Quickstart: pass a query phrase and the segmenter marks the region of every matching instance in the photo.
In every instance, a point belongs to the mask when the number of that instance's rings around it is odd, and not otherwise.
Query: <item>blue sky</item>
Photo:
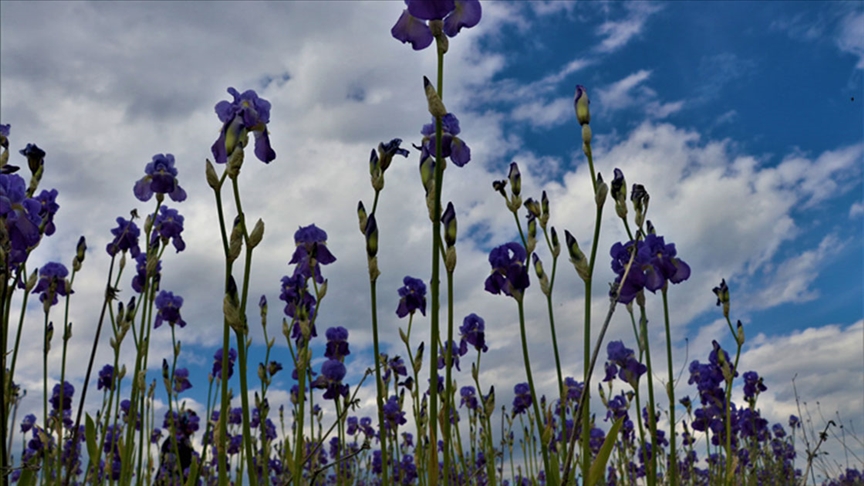
[[[650,218],[693,269],[693,278],[671,290],[676,367],[707,356],[712,338],[732,347],[710,289],[725,277],[731,286],[734,317],[743,321],[748,338],[741,366],[764,374],[770,390],[759,400],[764,414],[781,423],[797,411],[791,380],[795,377],[800,398],[830,414],[836,409],[859,431],[864,417],[864,267],[862,181],[864,150],[864,13],[859,2],[782,2],[604,3],[600,2],[485,2],[481,24],[452,39],[445,67],[445,102],[458,117],[474,158],[466,167],[447,170],[444,197],[455,203],[461,231],[455,301],[457,320],[473,311],[486,318],[492,352],[484,361],[484,382],[510,391],[522,369],[508,357],[519,348],[515,304],[483,292],[487,249],[515,238],[512,219],[490,182],[505,177],[510,160],[521,164],[525,198],[548,190],[554,227],[570,230],[586,249],[592,225],[590,184],[571,103],[575,84],[584,84],[590,94],[596,168],[609,180],[615,166],[651,193]],[[1,2],[0,11],[0,122],[12,124],[12,149],[33,141],[48,152],[45,186],[59,189],[58,233],[41,246],[36,261],[69,260],[79,235],[86,234],[91,250],[76,286],[73,314],[79,344],[92,336],[99,298],[108,261],[103,249],[116,217],[153,209],[135,200],[130,188],[154,153],[174,153],[189,200],[177,207],[186,216],[187,251],[166,256],[163,286],[185,297],[182,364],[205,375],[220,337],[220,254],[212,195],[203,180],[203,163],[220,127],[212,108],[230,86],[254,90],[273,103],[270,131],[277,158],[269,167],[249,159],[241,179],[247,215],[264,220],[268,227],[253,269],[252,295],[268,295],[272,335],[279,330],[279,277],[288,273],[295,229],[313,222],[327,231],[338,262],[325,270],[331,285],[318,328],[340,325],[350,329],[357,371],[368,365],[370,334],[364,247],[354,212],[358,199],[371,203],[366,160],[369,149],[394,137],[418,144],[420,127],[428,121],[420,80],[435,73],[434,51],[415,52],[390,37],[389,30],[402,11],[400,2],[177,3]],[[429,280],[429,232],[414,153],[389,169],[379,212],[381,247],[380,311],[389,352],[403,354],[396,331],[396,290],[405,274]],[[581,313],[584,291],[564,258],[554,300],[569,373],[581,377]],[[527,299],[532,354],[541,384],[549,394],[554,377],[543,303],[536,285]],[[38,408],[41,377],[39,342],[27,343],[21,380],[30,390],[26,407]],[[610,207],[600,243],[599,289],[613,277],[607,259],[609,245],[624,238]],[[663,351],[658,298],[649,300],[654,353]],[[611,325],[610,338],[635,343],[622,312]],[[416,343],[428,337],[426,319],[415,323]],[[202,402],[205,382],[199,378],[189,397]],[[595,295],[595,316],[606,309],[600,292]],[[82,360],[89,347],[78,344],[71,356]],[[109,360],[107,339],[96,364]],[[26,326],[41,323],[34,306]],[[274,385],[285,396],[288,374]],[[371,393],[363,392],[366,409],[371,411]],[[288,361],[283,340],[276,352]]]

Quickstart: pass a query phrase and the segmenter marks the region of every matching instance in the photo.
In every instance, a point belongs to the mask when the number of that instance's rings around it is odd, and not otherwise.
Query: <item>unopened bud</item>
[[[589,104],[590,104],[585,86],[577,85],[574,97],[574,107],[577,119],[581,126],[590,123],[590,115]]]
[[[592,137],[592,131],[589,124],[584,124],[586,125],[582,125],[582,139],[584,144],[586,144],[590,145]]]
[[[551,229],[551,240],[552,246],[551,250],[553,257],[557,257],[560,253],[560,243],[556,229],[553,226]]]
[[[219,190],[221,186],[220,180],[211,161],[207,158],[205,165],[205,175],[206,181],[209,186],[215,190]]]
[[[524,205],[530,214],[536,218],[539,218],[542,214],[540,203],[533,199],[534,198],[530,198],[524,201]]]
[[[433,117],[439,118],[443,117],[448,113],[444,105],[437,92],[428,78],[425,75],[423,79],[425,93],[427,98],[428,110]]]
[[[455,211],[452,202],[448,202],[447,206],[442,216],[441,222],[444,227],[444,238],[448,247],[454,246],[457,238],[457,223]]]
[[[570,260],[580,277],[587,282],[590,278],[590,271],[586,257],[579,247],[577,240],[572,235],[569,231],[565,230],[565,238],[570,256]]]
[[[361,200],[358,203],[357,210],[360,232],[365,234],[365,230],[368,217],[364,206]]]
[[[519,170],[518,166],[516,162],[511,162],[508,176],[511,186],[511,193],[515,196],[519,196],[521,193],[521,174]]]
[[[602,177],[599,172],[597,175],[597,184],[595,196],[595,202],[598,208],[601,208],[605,203],[609,190],[608,185],[603,181]]]
[[[375,257],[377,255],[378,247],[378,230],[375,215],[373,214],[368,217],[364,233],[366,238],[366,244],[367,256],[371,258]]]
[[[717,287],[713,288],[713,291],[717,297],[717,306],[722,305],[724,317],[729,318],[730,300],[730,296],[728,287],[724,279],[722,279],[721,284]]]
[[[449,274],[454,271],[457,261],[457,256],[455,246],[449,246],[445,251],[445,268]]]
[[[738,320],[737,323],[737,333],[736,337],[738,345],[742,347],[745,342],[745,334],[743,326],[740,320]]]
[[[250,249],[256,247],[261,241],[263,237],[265,227],[262,219],[259,218],[254,226],[252,231],[249,236],[249,245]]]

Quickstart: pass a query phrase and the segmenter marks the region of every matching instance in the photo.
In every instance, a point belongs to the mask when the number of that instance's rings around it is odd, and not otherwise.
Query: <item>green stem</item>
[[[640,324],[642,332],[644,338],[648,388],[649,394],[649,406],[648,417],[652,448],[650,470],[647,476],[649,486],[655,486],[657,477],[657,440],[656,436],[657,432],[656,426],[655,401],[653,383],[653,370],[651,362],[650,345],[647,329],[647,319],[644,305],[640,304]]]
[[[523,358],[531,394],[533,409],[537,426],[538,434],[540,438],[545,471],[548,476],[551,476],[552,470],[550,466],[547,442],[543,437],[545,428],[539,406],[539,397],[536,393],[530,363],[527,344],[527,336],[525,327],[524,306],[520,295],[517,299],[519,316]],[[525,440],[531,440],[527,436]]]
[[[675,385],[674,378],[674,372],[672,362],[672,352],[670,323],[667,294],[667,288],[665,285],[662,290],[666,338],[667,355],[668,377],[667,391],[669,400],[670,426],[670,458],[671,466],[668,473],[671,486],[677,486],[678,482],[678,470],[676,444],[675,415],[675,410],[676,404],[674,390]]]
[[[384,409],[384,385],[381,374],[381,367],[377,312],[377,277],[370,280],[370,295],[372,315],[373,339],[373,346],[375,365],[377,397],[376,395],[380,439],[382,456],[382,476],[383,484],[387,484],[389,468],[388,461],[387,435],[385,425],[383,407]]]

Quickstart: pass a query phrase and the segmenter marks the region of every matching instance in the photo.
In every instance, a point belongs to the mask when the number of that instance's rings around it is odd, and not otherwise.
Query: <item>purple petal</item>
[[[133,189],[134,194],[139,201],[145,202],[151,199],[153,195],[153,191],[151,189],[151,176],[146,176],[136,182]]]
[[[411,15],[419,19],[426,20],[439,20],[444,18],[456,9],[456,4],[455,0],[407,0],[407,9]]]
[[[265,163],[268,163],[275,159],[276,155],[274,150],[273,150],[270,145],[269,137],[266,128],[261,131],[254,132],[255,138],[255,154],[258,159]]]
[[[471,157],[470,149],[460,138],[453,137],[450,147],[451,149],[451,159],[456,166],[462,167],[470,161]]]
[[[405,10],[391,30],[391,35],[396,39],[404,43],[410,42],[414,50],[421,50],[431,45],[433,38],[431,31],[426,23],[416,18],[409,13],[408,10]]]
[[[444,21],[444,26],[443,31],[449,37],[453,37],[457,35],[463,27],[468,28],[474,27],[480,21],[481,15],[481,8],[479,0],[456,0],[455,5],[455,9]]]

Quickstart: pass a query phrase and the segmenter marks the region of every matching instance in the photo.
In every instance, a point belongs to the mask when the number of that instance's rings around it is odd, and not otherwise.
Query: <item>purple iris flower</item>
[[[263,162],[268,163],[275,159],[276,153],[271,147],[266,125],[269,121],[271,105],[269,101],[259,97],[254,90],[248,90],[241,94],[234,87],[229,87],[227,92],[235,98],[231,102],[223,100],[216,104],[215,110],[223,126],[220,136],[211,148],[216,163],[226,163],[229,155],[233,152],[238,142],[245,137],[248,132],[253,131],[255,138],[255,156]]]
[[[0,124],[0,145],[4,148],[8,148],[8,142],[4,139],[8,138],[10,134],[11,124]]]
[[[350,354],[348,339],[349,334],[346,328],[339,326],[328,328],[325,334],[327,341],[326,347],[324,355],[328,358],[340,361],[344,361],[344,357]]]
[[[55,384],[52,391],[52,395],[50,401],[53,411],[61,410],[61,405],[63,411],[71,410],[72,400],[75,389],[73,385],[64,381],[62,385],[62,390],[63,398],[62,405],[60,401],[61,389],[61,384],[59,383]]]
[[[180,295],[176,296],[171,292],[163,290],[156,296],[155,303],[158,310],[154,323],[154,329],[160,327],[164,321],[173,326],[178,325],[182,328],[187,324],[182,318],[180,314],[180,309],[183,304],[183,299]]]
[[[457,166],[462,167],[470,161],[471,155],[470,148],[460,139],[456,136],[461,132],[458,119],[451,113],[447,113],[442,119],[442,158],[449,158]],[[433,116],[433,123],[422,126],[421,133],[423,136],[421,156],[421,160],[434,155],[436,152],[436,136],[435,121]]]
[[[43,221],[40,215],[42,204],[37,200],[26,197],[27,185],[22,177],[16,174],[0,174],[0,218],[5,219],[6,229],[11,245],[10,263],[20,263],[24,261],[28,248],[34,247],[40,240],[39,228]]]
[[[426,302],[426,287],[423,281],[406,275],[403,280],[404,286],[398,289],[398,293],[400,297],[399,304],[396,311],[397,316],[401,318],[413,313],[418,310],[425,316]]]
[[[283,276],[282,281],[282,290],[279,298],[287,303],[283,311],[288,317],[299,318],[302,316],[313,316],[316,303],[315,297],[309,293],[307,286],[306,280],[303,275],[296,274],[293,276]]]
[[[321,275],[319,265],[326,265],[335,262],[336,258],[330,252],[326,247],[327,233],[313,224],[305,227],[301,227],[296,231],[294,236],[296,249],[289,264],[297,264],[294,275],[301,275],[307,278],[314,278],[319,283],[323,283],[324,279]],[[314,259],[314,267],[309,266]]]
[[[443,20],[443,32],[450,37],[456,36],[463,27],[470,28],[478,24],[481,17],[481,8],[479,0],[405,0],[407,7],[391,30],[391,36],[404,43],[410,42],[414,50],[422,50],[432,44],[433,35],[427,21],[434,20]]]
[[[472,345],[479,351],[486,352],[488,348],[485,342],[485,321],[479,316],[473,313],[465,317],[462,325],[459,330],[461,335],[462,342]]]
[[[56,198],[59,192],[55,189],[49,190],[41,190],[43,191],[34,199],[39,202],[41,206],[39,213],[41,219],[44,226],[44,235],[49,236],[55,232],[56,228],[53,221],[54,216],[59,209],[59,205],[56,202]]]
[[[41,303],[50,300],[52,306],[58,302],[58,296],[66,296],[73,293],[66,278],[68,275],[68,270],[63,264],[55,262],[49,262],[40,269],[40,278],[37,284],[34,288],[31,293],[39,293]]]
[[[131,283],[133,289],[139,294],[143,292],[144,284],[146,282],[147,274],[147,255],[144,253],[140,253],[135,257],[136,263],[136,274]],[[161,260],[157,260],[153,277],[154,284],[158,283],[161,279]]]
[[[161,205],[159,214],[156,215],[153,228],[151,235],[151,245],[154,245],[160,237],[165,245],[170,239],[178,253],[184,250],[186,245],[182,238],[181,234],[183,230],[184,217],[179,214],[178,210],[169,208]]]
[[[607,345],[608,359],[606,366],[606,376],[603,381],[611,381],[617,372],[620,379],[627,382],[634,388],[638,387],[638,382],[641,375],[647,372],[647,367],[639,362],[635,357],[635,352],[631,349],[625,347],[622,341],[612,341]]]
[[[174,370],[174,392],[181,393],[193,387],[189,379],[189,373],[188,369],[184,368],[178,368]]]
[[[136,224],[131,219],[128,221],[119,216],[116,220],[118,227],[111,230],[111,232],[115,237],[113,241],[107,245],[106,250],[110,256],[114,256],[119,252],[129,250],[131,257],[137,257],[141,251],[138,243],[138,239],[140,235],[140,231]]]
[[[394,395],[389,397],[383,407],[384,421],[384,430],[395,430],[399,425],[403,425],[408,422],[405,417],[405,412],[402,411],[397,396]]]
[[[622,285],[621,281],[631,256],[630,249],[633,245],[632,241],[623,245],[619,242],[613,245],[610,252],[612,259],[612,269],[617,275],[616,282],[620,287],[619,303],[628,303],[644,288],[652,292],[663,288],[667,281],[676,284],[688,279],[690,275],[690,267],[684,261],[679,259],[674,244],[666,244],[663,238],[649,233],[645,239],[636,242],[636,254],[632,267],[627,276],[627,280]]]
[[[459,358],[467,353],[467,342],[462,340],[460,346],[454,341],[450,341],[451,361],[458,371],[461,371]],[[446,345],[440,348],[437,365],[438,369],[443,369],[446,365]]]
[[[329,359],[322,364],[321,373],[315,380],[312,385],[313,387],[326,390],[323,396],[324,399],[337,399],[341,396],[344,397],[348,395],[349,389],[348,385],[342,384],[342,380],[345,376],[347,372],[345,365],[340,361],[335,359]]]
[[[485,290],[493,294],[503,294],[516,298],[521,298],[522,292],[530,285],[527,268],[524,263],[527,257],[525,250],[520,243],[510,242],[495,248],[490,252],[489,261],[492,267],[492,274],[485,280]]]
[[[97,390],[100,390],[104,388],[107,390],[113,390],[113,377],[114,369],[112,365],[106,364],[100,371],[98,375]]]
[[[151,199],[154,193],[161,194],[168,194],[170,198],[176,202],[183,202],[186,198],[186,192],[181,188],[177,179],[178,170],[174,167],[175,161],[173,154],[156,154],[149,163],[145,166],[145,176],[136,182],[133,188],[133,192],[138,199],[142,201],[147,201]]]
[[[514,386],[514,390],[515,396],[513,400],[513,408],[512,410],[513,416],[521,414],[529,408],[532,404],[532,399],[529,385],[526,383],[520,383]]]
[[[21,423],[21,433],[25,433],[32,429],[36,422],[36,416],[33,414],[29,414],[24,417]]]
[[[470,410],[476,410],[478,406],[478,402],[475,388],[472,386],[465,386],[460,389],[460,393],[461,399],[460,408],[465,405]]]

